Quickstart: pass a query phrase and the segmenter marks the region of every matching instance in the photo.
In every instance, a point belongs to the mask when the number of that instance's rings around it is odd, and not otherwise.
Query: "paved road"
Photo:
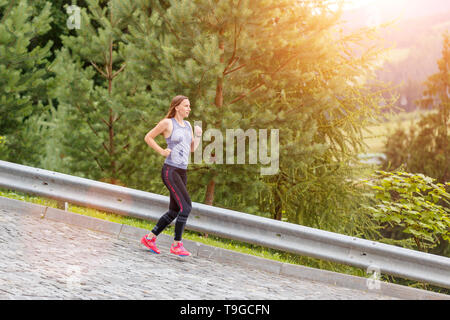
[[[135,241],[111,238],[105,234],[37,217],[0,209],[0,299],[193,299],[209,300],[214,299],[267,299],[272,300],[311,299],[393,299],[392,297],[382,296],[373,291],[364,292],[317,282],[298,279],[225,263],[220,263],[212,259],[197,257],[182,258],[173,256],[168,253],[169,248],[161,247],[162,254],[156,255],[152,254]]]

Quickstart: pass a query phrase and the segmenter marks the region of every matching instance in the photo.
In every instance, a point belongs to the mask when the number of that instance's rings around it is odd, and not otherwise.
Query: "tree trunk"
[[[115,157],[114,134],[114,117],[112,107],[109,110],[109,121],[108,125],[109,133],[109,151],[111,170],[111,175],[110,179],[111,183],[116,184],[116,166]],[[108,93],[111,98],[112,91],[113,69],[113,41],[111,37],[109,45],[109,58],[107,70],[108,89]],[[112,10],[110,7],[110,21],[112,25]]]
[[[220,109],[223,105],[223,80],[224,75],[222,73],[217,79],[216,93],[215,100],[215,106]],[[215,180],[212,177],[207,186],[205,198],[205,204],[209,205],[213,205],[214,199]],[[223,65],[224,59],[224,44],[223,35],[224,31],[222,29],[219,33],[219,42],[218,46],[221,52],[220,61]]]
[[[277,190],[275,190],[274,196],[275,210],[274,215],[274,219],[277,220],[281,221],[282,219],[282,201]]]
[[[224,77],[223,73],[218,77],[217,82],[216,91],[215,102],[215,106],[220,109],[223,105],[223,83]],[[224,41],[223,36],[224,30],[220,30],[219,33],[219,41],[218,45],[220,52],[220,62],[223,66],[224,60]]]
[[[214,194],[215,184],[214,177],[213,179],[212,177],[207,186],[205,198],[205,204],[209,205],[213,205],[214,198]]]

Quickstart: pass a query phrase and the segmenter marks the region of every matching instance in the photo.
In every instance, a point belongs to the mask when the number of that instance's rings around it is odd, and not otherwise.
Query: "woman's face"
[[[175,108],[178,114],[183,118],[184,118],[188,117],[191,110],[190,105],[190,103],[188,99],[185,99]]]

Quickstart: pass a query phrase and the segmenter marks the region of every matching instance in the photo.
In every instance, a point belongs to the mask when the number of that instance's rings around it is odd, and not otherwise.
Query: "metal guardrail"
[[[271,219],[194,202],[191,214],[186,225],[187,229],[206,233],[302,255],[340,263],[382,273],[436,285],[441,287],[450,288],[450,258],[425,253],[376,242]],[[3,161],[0,161],[0,187],[25,192],[75,204],[146,220],[157,221],[168,208],[169,198],[165,196],[45,170]]]

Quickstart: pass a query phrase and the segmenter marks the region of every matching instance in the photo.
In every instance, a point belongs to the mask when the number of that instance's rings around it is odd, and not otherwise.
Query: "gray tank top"
[[[187,121],[183,120],[185,127],[180,126],[174,118],[170,118],[173,125],[173,129],[171,134],[166,140],[167,144],[167,148],[171,149],[171,153],[166,159],[164,163],[179,168],[183,169],[187,169],[189,160],[192,137],[191,126]]]

